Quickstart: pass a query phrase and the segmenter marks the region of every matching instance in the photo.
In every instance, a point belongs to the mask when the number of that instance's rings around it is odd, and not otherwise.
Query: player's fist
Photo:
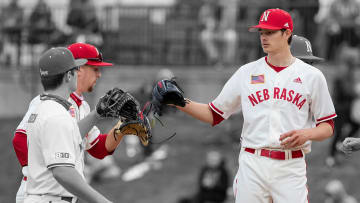
[[[340,149],[346,154],[349,155],[353,152],[355,151],[359,151],[360,149],[360,138],[357,138],[349,137],[344,140]]]
[[[288,149],[294,148],[303,145],[308,139],[309,141],[309,135],[310,131],[307,129],[303,129],[301,130],[294,130],[281,134],[279,140],[282,143],[280,143],[283,148]]]

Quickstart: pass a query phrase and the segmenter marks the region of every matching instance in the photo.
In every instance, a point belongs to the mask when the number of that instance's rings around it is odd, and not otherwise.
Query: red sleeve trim
[[[98,159],[102,159],[108,155],[114,154],[112,153],[115,151],[109,152],[108,152],[105,146],[106,138],[109,135],[105,134],[101,134],[91,143],[95,143],[95,141],[97,141],[96,144],[89,149],[87,150],[89,154]]]
[[[212,113],[213,119],[212,127],[213,126],[214,126],[220,123],[224,120],[224,118],[211,108],[210,109]]]
[[[20,130],[16,130],[15,134],[12,141],[14,150],[16,154],[18,160],[22,167],[28,165],[28,154],[27,139],[27,135],[24,130],[18,129]]]
[[[317,126],[321,123],[327,123],[332,127],[333,133],[334,131],[334,126],[335,128],[333,119],[329,120],[326,121],[322,122],[321,122],[316,125]]]
[[[335,118],[337,116],[335,112],[334,114],[324,117],[317,119],[317,123],[321,122],[325,120],[327,120],[331,118]]]
[[[224,113],[213,105],[212,101],[210,104],[209,104],[211,108],[215,111],[217,111],[215,112],[221,115],[225,114]]]
[[[25,133],[26,135],[26,130],[20,129],[16,129],[15,133],[16,132]]]

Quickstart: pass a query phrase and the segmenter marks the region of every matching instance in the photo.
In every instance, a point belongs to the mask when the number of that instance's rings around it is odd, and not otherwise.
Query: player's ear
[[[71,71],[69,71],[65,73],[65,80],[66,82],[70,82],[71,78]]]

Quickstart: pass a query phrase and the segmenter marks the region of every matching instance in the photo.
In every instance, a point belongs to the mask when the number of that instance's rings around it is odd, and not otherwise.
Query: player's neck
[[[271,64],[278,67],[286,67],[291,65],[295,60],[295,59],[292,55],[289,48],[281,52],[273,53],[268,53],[267,57],[267,61]]]
[[[82,91],[78,88],[75,92],[78,96],[82,96],[83,91]]]
[[[71,92],[67,86],[66,85],[62,85],[57,88],[53,90],[49,90],[45,91],[46,94],[50,94],[62,97],[62,99],[63,97],[66,101]]]

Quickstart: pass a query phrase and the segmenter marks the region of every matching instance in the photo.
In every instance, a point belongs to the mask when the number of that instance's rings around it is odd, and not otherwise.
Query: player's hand
[[[309,140],[310,133],[309,129],[302,129],[300,130],[293,130],[288,132],[281,135],[279,139],[281,143],[281,146],[286,149],[295,148],[295,147],[303,145],[305,142]]]
[[[360,149],[360,138],[357,138],[349,137],[344,140],[340,149],[342,151],[347,155],[351,155],[353,151],[359,151]]]

